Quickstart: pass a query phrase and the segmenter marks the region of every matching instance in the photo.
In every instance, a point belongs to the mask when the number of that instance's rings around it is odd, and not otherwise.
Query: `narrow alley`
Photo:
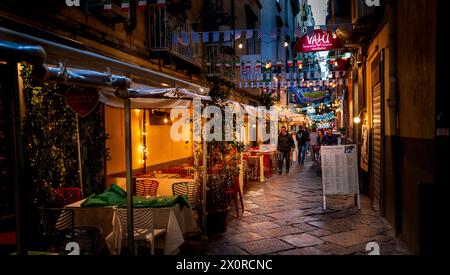
[[[236,218],[236,212],[234,208],[230,210],[227,232],[209,240],[206,247],[194,249],[195,253],[215,255],[331,255],[358,255],[367,254],[366,245],[371,242],[379,243],[381,255],[400,255],[411,254],[400,241],[396,240],[394,233],[389,224],[374,211],[368,199],[362,196],[360,212],[354,205],[354,198],[350,196],[330,196],[327,201],[330,209],[324,211],[322,207],[322,182],[311,161],[307,161],[304,166],[297,166],[295,162],[290,174],[276,175],[264,183],[253,182],[247,185],[244,196],[244,203],[245,211],[243,217]]]

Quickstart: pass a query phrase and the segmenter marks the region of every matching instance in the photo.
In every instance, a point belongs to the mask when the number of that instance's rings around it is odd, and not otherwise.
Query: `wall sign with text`
[[[310,52],[327,51],[329,50],[343,48],[342,41],[333,33],[329,31],[321,30],[314,30],[314,34],[307,34],[300,38],[297,43],[294,50],[296,52]]]

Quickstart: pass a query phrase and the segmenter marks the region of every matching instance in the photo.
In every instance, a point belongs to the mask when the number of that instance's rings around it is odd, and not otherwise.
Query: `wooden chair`
[[[155,238],[165,235],[167,229],[154,229],[154,218],[153,209],[149,208],[145,208],[141,209],[133,209],[134,236],[135,246],[135,251],[136,255],[139,242],[144,242],[150,245],[150,251],[151,255],[154,255]],[[127,209],[118,208],[114,208],[114,212],[119,221],[120,229],[119,227],[121,238],[117,244],[118,252],[120,255],[123,240],[128,239],[127,226]]]
[[[153,197],[157,196],[157,192],[159,184],[159,182],[154,180],[146,179],[137,179],[136,181],[135,179],[135,184],[136,188],[135,188],[137,197],[138,196],[144,196],[142,197],[149,196]]]
[[[180,182],[178,183],[173,183],[172,188],[173,196],[187,196],[190,204],[193,210],[197,209],[199,205],[199,184],[196,182]]]

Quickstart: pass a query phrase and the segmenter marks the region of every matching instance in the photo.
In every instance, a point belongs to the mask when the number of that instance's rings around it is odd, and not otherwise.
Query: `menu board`
[[[357,150],[356,145],[346,145],[342,146],[322,146],[321,149],[322,174],[323,188],[323,195],[359,195],[359,188],[357,156]]]

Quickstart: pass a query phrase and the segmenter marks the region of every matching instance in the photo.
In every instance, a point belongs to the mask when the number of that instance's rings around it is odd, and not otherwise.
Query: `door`
[[[383,96],[383,52],[381,52],[372,63],[371,67],[372,71],[371,75],[372,87],[372,126],[373,130],[372,139],[372,153],[371,190],[373,205],[376,211],[380,212],[382,214],[384,211],[384,198],[383,194],[384,190],[383,185],[383,147],[384,149],[383,140]]]

